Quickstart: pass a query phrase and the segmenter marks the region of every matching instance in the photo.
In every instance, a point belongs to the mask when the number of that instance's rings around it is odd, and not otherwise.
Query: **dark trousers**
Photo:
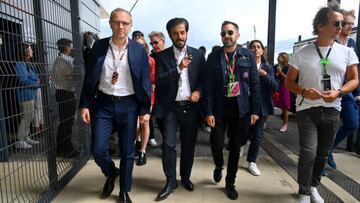
[[[104,175],[108,177],[115,175],[115,165],[109,152],[109,146],[108,141],[114,128],[117,132],[118,136],[118,143],[120,151],[120,156],[121,160],[120,165],[120,192],[128,192],[131,190],[133,165],[134,145],[138,113],[138,103],[135,95],[124,97],[119,101],[114,102],[110,98],[100,95],[95,102],[91,117],[92,136],[91,151],[97,164],[101,169]]]
[[[214,162],[216,166],[222,168],[224,164],[223,151],[224,142],[226,129],[229,140],[229,154],[227,167],[226,184],[235,184],[236,175],[238,168],[239,154],[241,145],[243,144],[247,137],[249,127],[249,116],[245,116],[241,118],[234,116],[230,116],[227,114],[221,114],[215,121],[215,128],[211,128],[210,140],[211,148]],[[233,111],[236,115],[238,111]]]
[[[186,180],[190,178],[193,163],[195,146],[197,135],[199,119],[200,119],[200,112],[197,104],[177,105],[176,103],[162,118],[158,118],[158,122],[159,128],[163,137],[163,142],[161,146],[162,150],[162,160],[163,168],[167,181],[171,181],[176,180],[176,133],[178,126],[180,129],[180,140],[181,144],[180,163],[180,175],[182,180]]]
[[[260,150],[260,146],[263,132],[263,126],[265,122],[265,117],[260,117],[254,125],[250,126],[250,145],[248,150],[247,159],[248,162],[256,162],[257,157]]]
[[[154,129],[153,117],[151,116],[150,115],[149,126],[150,130],[149,139],[154,139],[155,138]]]
[[[298,166],[298,175],[299,193],[309,195],[311,194],[311,186],[317,187],[320,183],[322,172],[325,166],[327,160],[327,156],[332,147],[335,135],[339,125],[339,116],[340,112],[334,108],[314,107],[296,112],[296,116],[299,134],[300,148],[300,152]]]
[[[74,120],[74,116],[76,109],[76,102],[74,92],[58,89],[55,94],[56,100],[58,104],[59,115],[60,123],[58,127],[57,136],[57,152],[61,152],[60,153],[64,152],[68,153],[72,152],[73,148],[73,146],[71,140],[72,132],[72,128]]]
[[[337,133],[335,139],[333,146],[334,150],[340,142],[345,138],[348,137],[348,141],[347,146],[352,147],[352,139],[351,139],[356,129],[358,128],[359,124],[359,113],[357,105],[355,104],[355,100],[351,93],[343,97],[341,105],[342,107],[340,114],[340,117],[342,121],[342,124]]]

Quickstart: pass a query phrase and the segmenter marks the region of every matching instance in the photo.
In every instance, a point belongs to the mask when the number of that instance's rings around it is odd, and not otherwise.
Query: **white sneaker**
[[[241,158],[243,156],[244,152],[244,147],[240,147],[240,153],[239,158]]]
[[[324,203],[324,200],[323,199],[318,192],[317,188],[312,186],[311,187],[311,197],[310,195],[311,201],[313,203]]]
[[[26,137],[28,138],[25,138],[25,142],[30,145],[37,144],[41,143],[40,142],[32,139],[30,137]]]
[[[17,148],[28,149],[32,148],[32,145],[28,144],[25,140],[19,140],[19,141],[15,143],[15,147]]]
[[[155,139],[153,138],[154,139],[149,139],[148,144],[152,147],[154,148],[159,146]]]
[[[255,162],[250,162],[248,166],[248,168],[251,174],[255,176],[259,176],[260,174],[260,172]]]
[[[310,195],[299,194],[299,198],[298,201],[299,199],[298,203],[311,203],[311,200]]]
[[[211,128],[208,126],[204,126],[202,129],[206,132],[211,133]]]
[[[288,127],[287,124],[282,124],[280,130],[280,132],[286,132]]]

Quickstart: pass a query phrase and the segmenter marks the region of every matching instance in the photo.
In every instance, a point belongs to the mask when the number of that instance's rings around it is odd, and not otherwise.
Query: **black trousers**
[[[73,144],[71,143],[72,129],[73,124],[74,120],[74,116],[76,109],[76,102],[74,92],[58,89],[55,94],[56,100],[58,104],[59,114],[60,123],[58,127],[57,136],[57,152],[62,153],[64,152],[69,153],[73,151]]]
[[[226,184],[235,184],[236,174],[238,169],[238,165],[240,148],[246,141],[249,130],[250,123],[249,114],[239,119],[238,113],[238,109],[237,105],[232,102],[228,103],[225,102],[222,109],[223,109],[220,115],[215,117],[215,128],[211,128],[210,140],[211,148],[214,162],[216,167],[222,168],[224,164],[223,151],[225,135],[226,131],[229,139],[229,154],[227,167]]]
[[[180,154],[180,175],[182,180],[186,180],[190,178],[193,163],[196,140],[197,137],[198,125],[200,118],[200,113],[199,109],[198,104],[179,105],[175,104],[163,118],[158,118],[158,122],[159,128],[163,137],[163,142],[161,146],[162,150],[162,157],[163,169],[167,179],[167,181],[171,181],[176,180],[176,133],[178,126],[180,130],[181,153]]]

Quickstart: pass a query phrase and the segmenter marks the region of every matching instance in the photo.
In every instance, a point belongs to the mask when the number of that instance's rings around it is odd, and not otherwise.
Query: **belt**
[[[180,101],[175,101],[176,105],[181,106],[186,106],[191,104],[191,102],[187,100],[184,100]]]
[[[98,91],[99,96],[110,100],[114,102],[120,101],[126,98],[127,97],[131,96],[132,95],[126,96],[120,96],[110,95],[106,94],[101,91]]]

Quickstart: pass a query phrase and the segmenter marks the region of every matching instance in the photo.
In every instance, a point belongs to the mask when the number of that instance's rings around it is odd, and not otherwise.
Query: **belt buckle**
[[[111,98],[111,100],[114,102],[122,100],[121,99],[121,97],[120,96],[116,96],[112,95]]]

